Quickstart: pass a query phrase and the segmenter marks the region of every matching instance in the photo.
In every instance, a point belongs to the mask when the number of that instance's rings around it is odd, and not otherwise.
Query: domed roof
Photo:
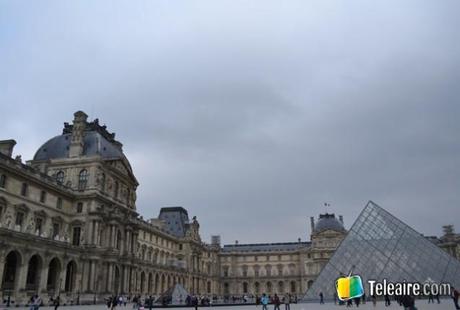
[[[315,226],[314,228],[314,232],[316,233],[327,230],[332,230],[341,232],[346,231],[342,223],[336,218],[334,214],[330,214],[326,213],[327,214],[320,214],[318,221]]]
[[[115,134],[111,133],[108,133],[105,126],[100,126],[97,119],[90,123],[86,122],[83,138],[83,151],[82,156],[90,156],[99,155],[104,159],[121,159],[127,164],[132,173],[131,167],[122,150],[122,144],[114,139]],[[40,161],[54,159],[68,158],[71,141],[73,126],[65,123],[62,135],[56,136],[50,139],[39,148],[35,154],[33,160],[36,161]]]
[[[86,132],[84,138],[83,156],[101,155],[102,157],[107,159],[116,158],[123,158],[124,156],[122,150],[108,141],[99,133],[94,131],[92,132]],[[34,156],[34,160],[43,160],[63,158],[67,158],[69,154],[69,150],[71,139],[71,134],[64,134],[52,138],[40,147]]]

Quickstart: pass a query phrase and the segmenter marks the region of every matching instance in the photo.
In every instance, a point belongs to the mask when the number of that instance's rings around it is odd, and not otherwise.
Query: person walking
[[[198,309],[198,302],[199,304],[198,298],[195,294],[192,299],[192,303],[195,309],[196,310]]]
[[[374,307],[376,307],[377,301],[376,295],[374,294],[370,297],[372,297],[372,302]]]
[[[360,297],[356,297],[355,299],[354,297],[354,301],[356,305],[356,307],[359,307],[361,299]]]
[[[40,297],[37,294],[33,296],[32,295],[31,302],[30,310],[38,310],[42,303],[42,301]]]
[[[451,296],[453,300],[455,307],[458,310],[460,310],[460,307],[458,303],[460,293],[459,292],[455,287],[452,287],[452,296]]]
[[[54,306],[54,310],[57,310],[59,308],[60,304],[60,296],[58,295],[54,300],[53,302]]]
[[[434,300],[432,292],[430,291],[428,298],[428,303],[434,303]]]
[[[385,298],[385,306],[387,307],[391,305],[391,303],[390,298],[388,294],[386,294],[384,298]]]
[[[276,294],[275,294],[273,299],[274,309],[275,310],[280,310],[280,306],[281,302],[279,296]]]
[[[291,297],[289,293],[288,293],[286,294],[285,294],[284,298],[285,310],[290,310]]]
[[[405,310],[414,310],[418,309],[415,307],[415,301],[413,297],[408,295],[405,295],[401,297],[401,303]]]
[[[324,304],[324,297],[323,292],[320,292],[319,294],[320,300],[320,304]]]
[[[268,307],[267,306],[269,302],[269,300],[266,294],[264,293],[263,293],[261,298],[260,301],[262,305],[262,310],[268,310]]]

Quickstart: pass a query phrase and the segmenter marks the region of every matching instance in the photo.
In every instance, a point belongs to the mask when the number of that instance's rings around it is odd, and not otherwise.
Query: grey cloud
[[[136,1],[128,3],[94,2],[65,3],[47,2],[28,4],[4,1],[0,5],[0,66],[6,74],[0,75],[0,98],[2,115],[9,115],[0,125],[1,137],[18,139],[17,151],[28,159],[47,138],[60,133],[62,122],[71,120],[73,111],[82,109],[117,133],[140,181],[137,209],[146,217],[157,216],[160,206],[181,204],[200,219],[203,237],[221,233],[225,242],[293,241],[308,238],[308,217],[325,211],[323,201],[331,202],[330,211],[344,215],[349,226],[367,201],[372,199],[423,233],[439,235],[443,224],[454,223],[459,203],[459,99],[460,45],[458,36],[457,1],[434,2],[424,1],[354,1],[345,4],[333,1],[252,1],[206,1],[199,3],[175,1]]]

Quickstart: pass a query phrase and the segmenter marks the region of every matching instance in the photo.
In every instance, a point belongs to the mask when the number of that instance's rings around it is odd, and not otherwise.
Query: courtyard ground
[[[356,309],[356,307],[351,308],[347,308],[344,306],[339,306],[332,303],[328,303],[321,305],[317,303],[303,303],[299,304],[291,304],[291,310],[328,310],[330,309],[335,310]],[[455,310],[455,308],[452,299],[443,299],[440,304],[428,304],[426,300],[416,300],[416,306],[418,310]],[[372,303],[368,303],[359,305],[359,310],[371,310],[384,309],[389,310],[404,309],[396,303],[392,302],[391,307],[385,307],[384,302],[378,302],[375,308]],[[107,310],[106,305],[93,305],[89,306],[65,306],[58,308],[64,310]],[[227,306],[211,307],[220,310],[262,310],[262,306],[257,306],[250,305],[248,306]],[[116,310],[133,310],[132,306],[128,305],[125,307],[117,307]],[[7,308],[0,306],[0,310],[7,309],[19,309],[23,310],[29,308],[23,307],[13,307]],[[40,310],[54,310],[54,307],[41,307]],[[194,308],[187,308],[170,308],[177,310],[191,310]],[[273,305],[269,305],[268,309],[273,310]],[[198,307],[201,309],[207,309],[210,307]],[[281,305],[280,310],[285,310],[283,305]],[[158,307],[153,309],[159,309]]]

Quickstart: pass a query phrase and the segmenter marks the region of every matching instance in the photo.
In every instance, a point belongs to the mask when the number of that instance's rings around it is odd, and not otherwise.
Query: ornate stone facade
[[[122,145],[98,121],[88,122],[86,114],[77,111],[72,126],[66,123],[62,134],[53,138],[40,147],[33,159],[26,164],[12,158],[13,140],[1,141],[0,146],[0,271],[2,301],[9,299],[19,304],[25,304],[32,294],[39,293],[46,302],[50,298],[60,294],[63,303],[78,303],[100,301],[109,294],[158,294],[175,283],[181,283],[192,293],[218,294],[218,247],[205,244],[199,239],[199,225],[195,218],[190,224],[185,218],[186,225],[183,236],[167,233],[165,221],[157,219],[146,221],[136,212],[136,190],[138,183],[127,159],[122,152]]]
[[[15,140],[0,141],[0,303],[9,298],[17,304],[26,304],[32,294],[40,294],[46,304],[50,298],[60,295],[62,303],[87,303],[100,302],[107,296],[113,294],[126,294],[158,295],[176,283],[180,283],[191,293],[223,296],[289,292],[296,295],[303,294],[312,283],[346,233],[342,218],[329,214],[320,215],[316,223],[311,217],[311,241],[283,243],[220,245],[220,237],[214,236],[211,245],[202,242],[199,232],[200,225],[194,216],[190,221],[187,211],[181,207],[162,208],[158,218],[144,220],[136,211],[136,191],[138,184],[129,162],[123,153],[121,143],[96,120],[88,123],[86,113],[75,112],[73,124],[65,123],[62,134],[51,139],[39,148],[33,159],[24,164],[19,157],[12,159]],[[446,233],[445,239],[446,250],[458,252],[458,235]]]
[[[220,252],[222,294],[253,295],[259,295],[263,293],[271,294],[276,293],[280,294],[289,293],[296,295],[302,295],[311,285],[323,266],[325,265],[337,246],[344,237],[346,233],[341,220],[336,219],[334,214],[324,214],[319,217],[316,226],[312,217],[311,222],[311,242],[301,242],[273,243],[263,244],[245,244],[225,245]]]

